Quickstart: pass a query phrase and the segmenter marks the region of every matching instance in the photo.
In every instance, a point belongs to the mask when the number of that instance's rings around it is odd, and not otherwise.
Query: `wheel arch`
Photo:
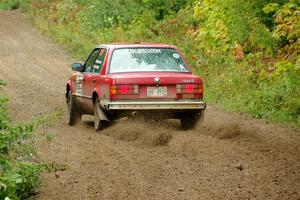
[[[95,102],[97,97],[101,98],[99,97],[101,97],[101,93],[99,89],[97,88],[95,88],[92,94],[92,100],[94,105]]]
[[[69,84],[66,85],[66,91],[65,96],[66,100],[68,98],[68,94],[71,89],[70,88]]]
[[[70,90],[72,94],[73,92],[73,88],[71,80],[70,79],[67,83],[66,88],[66,98],[68,93]]]
[[[99,96],[97,92],[95,90],[92,95],[93,104],[95,104],[97,96],[98,97]]]

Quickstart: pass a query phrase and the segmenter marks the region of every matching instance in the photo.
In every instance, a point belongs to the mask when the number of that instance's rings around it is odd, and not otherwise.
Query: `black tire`
[[[69,92],[68,90],[67,98],[67,102],[68,118],[68,123],[70,126],[74,126],[77,122],[81,120],[81,115],[77,108],[72,95],[70,90]]]
[[[201,117],[201,114],[203,113],[192,114],[191,112],[190,114],[186,113],[185,115],[184,113],[180,119],[181,125],[181,129],[184,130],[192,130],[194,128]]]
[[[95,102],[94,105],[94,127],[96,131],[99,131],[103,129],[104,127],[104,121],[102,121],[99,115],[99,110],[101,109],[100,106],[100,101],[98,97],[97,97]]]

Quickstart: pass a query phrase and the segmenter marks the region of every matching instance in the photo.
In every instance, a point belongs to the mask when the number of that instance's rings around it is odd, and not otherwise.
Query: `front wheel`
[[[72,95],[70,90],[69,92],[68,90],[67,97],[67,102],[68,118],[68,124],[71,126],[75,125],[81,118],[81,114],[80,113],[77,109]]]
[[[104,126],[104,122],[101,120],[100,115],[100,102],[98,96],[97,98],[94,105],[94,127],[96,131],[98,131],[102,130]]]

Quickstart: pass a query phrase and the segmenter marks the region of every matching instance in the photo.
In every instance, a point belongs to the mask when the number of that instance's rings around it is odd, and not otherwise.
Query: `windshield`
[[[168,48],[123,48],[119,49],[115,49],[112,56],[110,66],[110,73],[125,72],[157,72],[155,71],[162,72],[189,72],[189,69],[184,61],[181,57],[179,53],[174,49]]]

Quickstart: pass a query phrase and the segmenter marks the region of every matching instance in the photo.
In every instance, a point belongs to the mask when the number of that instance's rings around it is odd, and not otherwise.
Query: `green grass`
[[[19,8],[20,4],[19,0],[0,0],[0,10],[14,10]]]
[[[61,165],[55,165],[51,164],[45,168],[45,164],[38,161],[36,150],[33,144],[34,142],[34,130],[41,126],[43,133],[45,128],[52,125],[54,121],[62,117],[62,111],[58,110],[50,114],[44,114],[24,124],[12,124],[8,116],[7,109],[8,98],[3,94],[1,89],[6,84],[0,79],[0,199],[4,199],[7,197],[10,199],[29,199],[34,193],[39,184],[39,180],[38,177],[39,173],[46,170],[52,166],[56,169],[65,169],[65,166]],[[47,142],[53,140],[54,135],[48,133],[44,133]]]
[[[49,163],[44,163],[40,165],[43,170],[43,171],[47,172],[51,172],[64,171],[68,169],[69,167],[68,165],[55,162],[47,162]]]

